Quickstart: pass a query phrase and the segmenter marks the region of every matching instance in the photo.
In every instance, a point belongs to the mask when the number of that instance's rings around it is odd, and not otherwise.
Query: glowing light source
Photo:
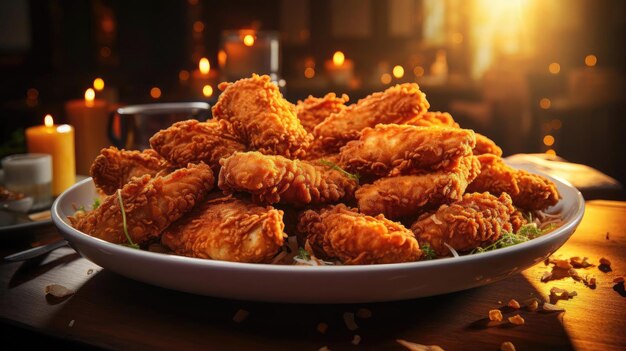
[[[179,73],[179,80],[183,81],[187,81],[189,79],[190,75],[188,71],[186,70],[181,70]]]
[[[560,129],[562,127],[562,123],[561,120],[557,119],[553,119],[550,123],[552,128],[556,130]]]
[[[415,68],[414,66],[413,72],[416,77],[422,77],[424,75],[425,71],[423,67],[421,66],[416,66]]]
[[[203,31],[205,27],[203,22],[199,21],[195,21],[193,25],[193,29],[194,31],[199,33]]]
[[[93,82],[93,86],[96,91],[101,91],[104,89],[105,85],[105,83],[103,79],[101,78],[96,78]]]
[[[545,109],[549,109],[551,106],[551,100],[547,98],[542,98],[539,102],[539,104],[540,108]]]
[[[91,88],[90,88],[86,90],[84,95],[85,103],[88,106],[93,106],[95,97],[95,91]]]
[[[203,94],[205,97],[209,97],[213,95],[213,88],[209,85],[204,85],[204,86],[202,90]]]
[[[315,76],[315,72],[314,68],[310,67],[306,67],[304,71],[304,76],[309,79],[313,78]]]
[[[381,83],[386,84],[392,83],[391,82],[392,78],[390,74],[386,73],[383,73],[380,78]]]
[[[52,127],[54,124],[53,118],[50,114],[46,114],[44,118],[44,125],[47,127]]]
[[[403,77],[404,75],[404,68],[400,65],[396,65],[395,67],[394,65],[392,72],[394,77],[398,78],[398,79]]]
[[[344,53],[340,51],[336,51],[333,55],[333,63],[335,66],[339,66],[343,65],[344,61],[345,61],[345,57]]]
[[[595,55],[591,54],[586,56],[584,61],[586,66],[591,67],[595,66],[597,63],[597,58]]]
[[[243,39],[243,41],[244,45],[249,46],[255,45],[254,44],[255,40],[254,36],[250,34],[246,34]]]
[[[227,57],[227,55],[225,51],[223,50],[219,50],[217,55],[218,63],[220,67],[224,67],[226,63]]]
[[[544,136],[543,141],[544,145],[548,146],[552,146],[555,142],[555,138],[553,136],[548,134]]]
[[[160,88],[156,87],[152,87],[150,91],[150,96],[155,99],[159,99],[161,96],[161,92]]]
[[[559,63],[553,62],[548,67],[549,72],[552,74],[557,74],[559,73],[561,68]]]
[[[205,75],[209,73],[210,69],[210,64],[209,60],[205,57],[204,57],[199,60],[199,69],[201,73],[201,74]]]
[[[556,151],[553,149],[547,149],[545,153],[549,155],[556,156]]]

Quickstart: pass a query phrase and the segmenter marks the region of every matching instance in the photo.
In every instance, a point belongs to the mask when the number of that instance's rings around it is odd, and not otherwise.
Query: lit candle
[[[280,63],[279,56],[280,46],[277,34],[270,32],[259,32],[252,30],[241,30],[239,31],[225,31],[222,35],[222,48],[218,53],[218,60],[222,69],[223,78],[229,81],[251,76],[253,73],[262,74],[268,74],[274,79],[278,80],[279,64]]]
[[[192,72],[192,95],[197,96],[207,96],[204,93],[205,86],[213,87],[217,81],[217,72],[211,69],[210,61],[206,58],[202,57],[199,61],[198,68]]]
[[[94,90],[90,88],[85,91],[84,99],[80,99],[68,101],[65,105],[65,110],[69,123],[74,126],[76,133],[76,170],[79,174],[88,175],[92,162],[98,155],[101,149],[107,147],[111,144],[108,138],[108,124],[109,112],[107,104],[104,100],[96,99]]]
[[[43,153],[52,155],[52,192],[55,196],[60,194],[66,189],[75,183],[76,169],[75,171],[74,138],[74,128],[68,124],[60,125],[54,125],[53,119],[51,115],[46,115],[44,121],[45,125],[27,128],[26,133],[27,148],[30,153]]]
[[[340,50],[334,53],[332,60],[326,61],[325,64],[325,68],[334,84],[341,85],[345,85],[349,84],[353,77],[354,64],[352,60],[346,59],[344,54]]]

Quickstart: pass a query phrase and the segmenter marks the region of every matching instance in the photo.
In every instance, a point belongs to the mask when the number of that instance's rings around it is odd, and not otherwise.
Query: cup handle
[[[121,149],[125,147],[126,143],[126,129],[127,127],[125,122],[122,117],[118,115],[116,111],[112,111],[109,116],[107,128],[108,136],[112,144],[116,147]],[[119,121],[119,130],[114,130],[115,120]],[[116,132],[120,132],[118,136]]]

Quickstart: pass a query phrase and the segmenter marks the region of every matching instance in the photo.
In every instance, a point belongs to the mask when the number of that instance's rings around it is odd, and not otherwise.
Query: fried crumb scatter
[[[603,257],[601,259],[600,257],[599,263],[600,261],[600,265],[606,266],[610,268],[611,267],[611,263],[610,260],[607,259]]]
[[[68,325],[68,327],[71,327],[69,328],[73,327],[73,326],[75,322],[75,320],[71,320]]]
[[[345,312],[343,315],[343,319],[346,326],[349,330],[353,331],[359,328],[355,321],[355,317],[354,313],[349,312]]]
[[[519,314],[511,317],[509,317],[507,318],[510,323],[516,325],[522,325],[526,322],[525,321]]]
[[[555,311],[565,311],[565,309],[561,307],[554,304],[549,303],[545,302],[542,307],[544,311],[554,312]]]
[[[594,265],[588,262],[588,257],[584,257],[581,259],[580,257],[576,256],[570,258],[570,263],[573,268],[586,268],[594,266]]]
[[[356,316],[362,319],[366,319],[372,317],[372,313],[371,310],[364,308],[359,308],[356,313]]]
[[[400,339],[397,339],[396,342],[403,346],[407,349],[411,351],[444,351],[444,349],[439,346],[435,345],[427,345],[419,344]]]
[[[519,302],[514,299],[512,299],[508,302],[507,306],[514,309],[519,309],[520,307],[520,306]]]
[[[588,278],[590,279],[588,280],[586,285],[592,288],[595,288],[596,286],[596,278],[594,277],[590,277],[592,278]]]
[[[562,269],[569,269],[573,268],[569,260],[566,259],[550,258],[548,262],[554,264],[554,266]]]
[[[618,277],[614,279],[613,278],[613,283],[618,284],[624,284],[625,280],[624,277]]]
[[[507,341],[508,342],[503,342],[500,347],[500,351],[516,351],[515,347],[512,343]]]
[[[53,296],[57,298],[62,298],[75,294],[75,291],[64,286],[57,284],[52,284],[45,287],[45,293]]]
[[[570,291],[572,292],[556,287],[554,287],[550,289],[550,297],[551,299],[560,300],[565,300],[575,297],[573,296],[577,296],[577,291]]]
[[[527,306],[529,311],[536,311],[538,308],[539,304],[537,300],[535,299],[533,299]]]
[[[552,277],[552,273],[550,272],[544,272],[544,273],[541,278],[541,281],[544,282],[549,281]]]
[[[354,345],[358,345],[361,341],[361,339],[360,335],[356,334],[353,336],[353,340],[350,342]]]
[[[605,239],[608,240],[609,240],[610,236],[610,234],[611,233],[607,232],[606,233]]]
[[[328,329],[328,325],[325,323],[322,322],[317,325],[317,331],[322,334],[325,334]]]
[[[491,321],[497,321],[499,322],[503,320],[503,316],[500,310],[496,309],[492,309],[494,310],[490,310],[488,314]]]
[[[249,316],[249,312],[248,311],[243,309],[239,309],[235,314],[233,317],[233,321],[237,323],[240,323],[244,321]]]

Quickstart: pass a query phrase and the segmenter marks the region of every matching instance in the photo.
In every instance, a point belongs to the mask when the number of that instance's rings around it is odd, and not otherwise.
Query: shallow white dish
[[[581,221],[584,211],[584,200],[579,191],[563,181],[553,178],[563,199],[551,210],[562,212],[564,225],[549,234],[518,245],[474,255],[410,263],[362,266],[286,266],[236,263],[192,258],[142,251],[111,243],[83,234],[70,226],[66,217],[74,212],[74,205],[89,205],[97,196],[93,182],[89,178],[73,186],[56,199],[52,208],[52,219],[62,234],[81,255],[99,265],[124,276],[153,285],[196,294],[236,299],[276,302],[303,303],[346,303],[388,301],[423,297],[459,291],[491,283],[515,274],[543,260],[566,242]]]

